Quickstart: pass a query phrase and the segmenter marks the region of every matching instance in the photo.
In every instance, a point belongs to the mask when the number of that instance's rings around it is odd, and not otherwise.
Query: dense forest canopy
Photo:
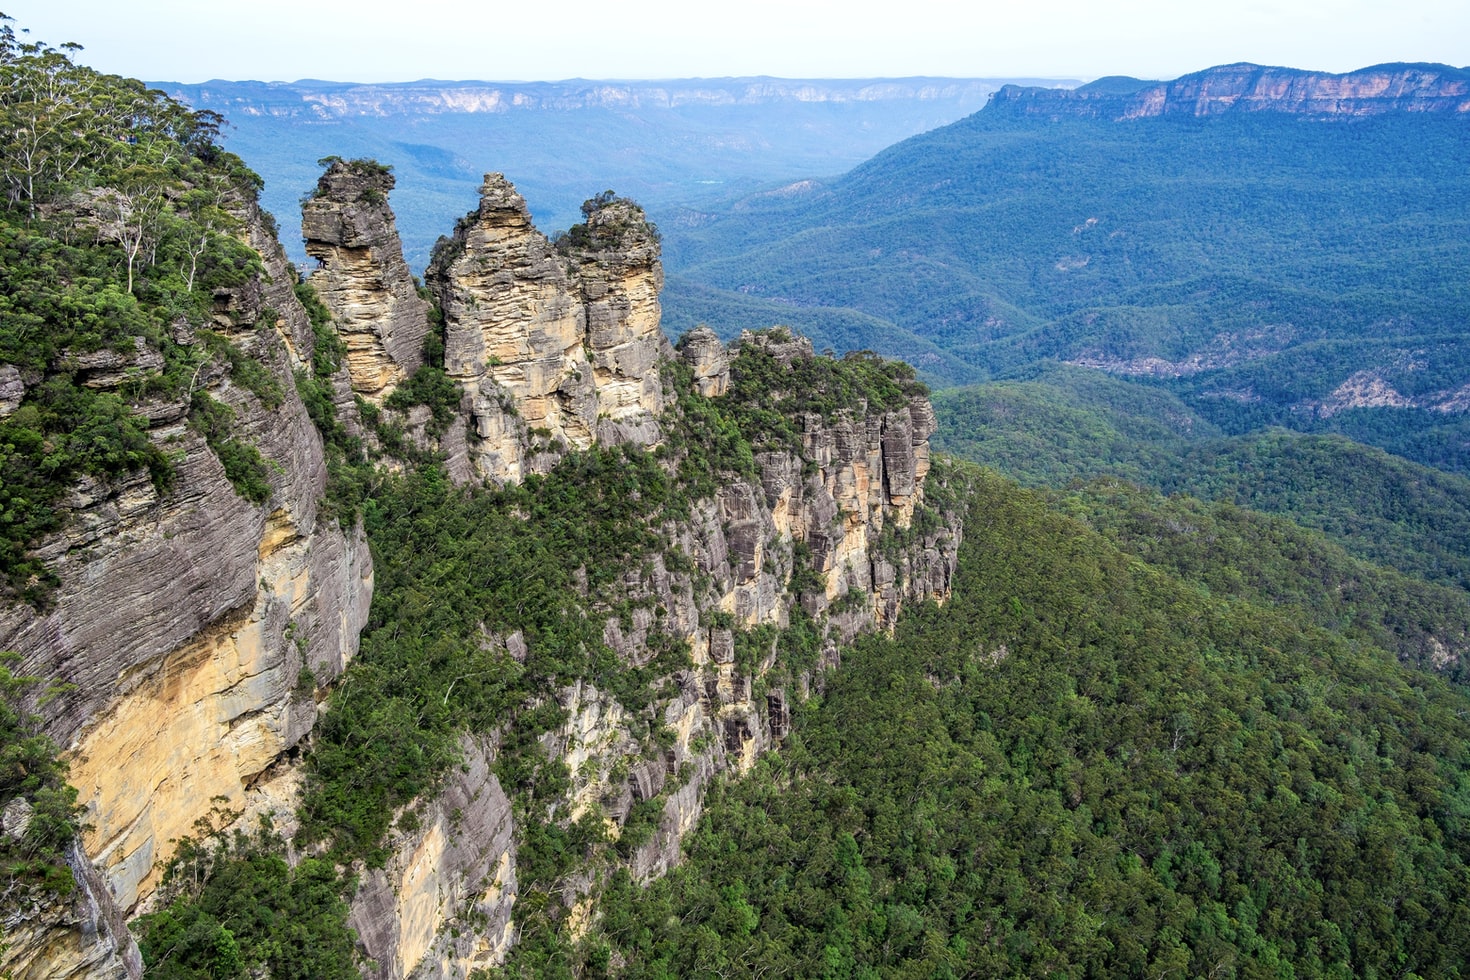
[[[679,870],[645,890],[615,878],[587,962],[620,976],[1199,976],[1280,977],[1459,976],[1470,948],[1465,887],[1470,881],[1470,786],[1465,693],[1403,667],[1378,646],[1304,622],[1270,595],[1182,577],[1193,543],[1184,535],[1138,552],[1108,540],[1121,532],[1088,497],[1050,502],[991,475],[968,473],[966,536],[953,600],[915,612],[893,636],[861,640],[802,711],[791,742],[749,776],[717,792]],[[1281,542],[1257,541],[1244,561],[1305,568]],[[1081,506],[1094,527],[1060,513]]]
[[[443,371],[443,337],[430,336],[423,367],[379,407],[358,401],[364,431],[349,434],[329,391],[347,351],[310,285],[295,283],[316,343],[292,381],[328,448],[324,520],[364,527],[377,585],[357,659],[329,692],[304,668],[294,696],[329,699],[299,765],[303,785],[292,832],[213,811],[167,863],[153,905],[132,923],[151,977],[352,977],[370,969],[348,924],[349,900],[465,762],[466,744],[486,746],[516,819],[515,945],[500,977],[890,976],[1459,977],[1470,960],[1470,727],[1464,483],[1340,439],[1268,434],[1233,440],[1180,396],[1080,372],[943,396],[939,407],[968,422],[951,446],[1004,460],[1031,484],[1078,484],[1038,491],[967,463],[938,459],[907,527],[888,526],[873,547],[881,558],[962,522],[965,540],[948,600],[909,607],[892,627],[839,648],[813,613],[830,598],[804,540],[767,559],[790,594],[787,622],[740,629],[728,609],[699,609],[701,628],[730,629],[732,671],[755,692],[793,691],[791,728],[750,772],[717,783],[672,875],[635,882],[627,859],[656,832],[664,801],[693,778],[682,766],[618,823],[567,798],[576,773],[549,747],[569,714],[561,693],[595,687],[627,714],[635,762],[664,768],[675,733],[652,707],[691,670],[691,652],[654,599],[627,586],[658,569],[699,582],[679,524],[736,479],[760,488],[765,463],[787,452],[804,478],[821,466],[807,437],[818,423],[852,427],[910,412],[926,392],[912,368],[865,353],[780,360],[755,341],[734,351],[726,393],[703,395],[682,362],[661,365],[670,404],[657,446],[592,446],[513,487],[455,486],[438,451],[406,434],[401,415],[417,408],[445,432],[460,395]],[[270,330],[215,308],[215,292],[261,275],[260,256],[242,241],[259,180],[216,144],[221,119],[72,62],[73,50],[28,41],[0,20],[0,389],[0,592],[5,602],[45,607],[54,584],[36,544],[65,526],[68,490],[140,480],[167,494],[178,460],[148,437],[148,407],[176,402],[245,501],[269,500],[268,474],[230,407],[201,389],[199,378],[226,374],[267,412],[288,394],[273,371],[211,325]],[[68,893],[76,795],[32,705],[69,694],[0,660],[0,811],[29,813],[27,828],[0,841],[5,900]],[[996,240],[1022,232],[1036,212],[1007,198],[1013,175],[978,219]],[[646,661],[620,658],[604,625],[649,622]],[[1188,134],[1207,160],[1271,144],[1254,130],[1222,149],[1197,128]],[[1113,258],[1189,264],[1167,246],[1122,243]],[[1438,256],[1459,217],[1428,224],[1420,260]],[[1463,287],[1416,266],[1407,281],[1453,299]],[[1206,488],[1220,503],[1161,495],[1118,476],[1170,490]],[[1026,141],[972,121],[998,153]],[[1052,417],[1070,426],[1041,434],[1009,422]],[[1372,197],[1372,175],[1347,173],[1344,186]],[[566,899],[570,880],[585,880],[590,905]],[[1243,509],[1254,504],[1294,516],[1301,525]],[[1334,475],[1299,490],[1297,473]],[[1392,143],[1388,124],[1358,134]],[[798,347],[784,327],[765,339]],[[1195,295],[1178,279],[1170,303]],[[1041,344],[1040,332],[996,340]],[[122,381],[89,385],[104,368]]]

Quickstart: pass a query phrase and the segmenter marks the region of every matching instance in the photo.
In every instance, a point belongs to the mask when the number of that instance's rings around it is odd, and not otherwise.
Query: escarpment
[[[1214,67],[1166,82],[1155,82],[1119,77],[1101,79],[1073,90],[1033,88],[1007,84],[990,97],[989,107],[1003,111],[1042,116],[1073,116],[1122,120],[1171,115],[1206,116],[1245,112],[1286,113],[1321,118],[1358,117],[1400,112],[1463,114],[1470,111],[1470,71],[1445,65],[1425,64],[1385,64],[1337,74],[1241,63]]]
[[[505,784],[480,768],[499,766],[499,738],[475,741],[439,799],[413,806],[408,828],[395,824],[387,868],[369,875],[353,904],[353,920],[375,977],[454,976],[500,962],[519,935],[516,903],[527,897],[573,936],[596,923],[599,885],[618,866],[647,881],[677,864],[681,838],[700,818],[705,790],[718,773],[743,770],[788,735],[791,709],[857,632],[891,625],[905,603],[947,598],[959,541],[958,514],[924,500],[934,413],[911,371],[864,356],[834,362],[783,330],[746,334],[730,351],[706,328],[685,338],[677,355],[660,331],[658,237],[635,204],[605,193],[584,205],[585,222],[552,241],[533,227],[524,200],[500,174],[490,174],[481,189],[481,204],[439,246],[424,279],[442,309],[444,366],[468,440],[437,442],[450,476],[512,486],[537,473],[556,478],[561,461],[609,445],[654,454],[686,505],[650,504],[639,521],[662,546],[621,561],[616,575],[582,569],[575,602],[616,664],[536,690],[529,701],[560,720],[536,736],[534,755],[568,775],[565,787],[531,805],[526,787]],[[518,852],[526,839],[590,824],[605,838],[580,864],[549,882],[522,868]],[[516,630],[486,640],[517,664],[537,662],[550,638]],[[607,670],[647,677],[637,697]],[[729,445],[703,426],[722,423]]]
[[[291,864],[327,857],[358,884],[345,915],[368,976],[458,977],[505,962],[535,921],[573,938],[598,925],[598,896],[612,873],[647,881],[673,868],[714,778],[744,771],[789,735],[792,713],[860,631],[890,627],[906,604],[947,598],[961,532],[957,510],[928,491],[933,413],[911,370],[863,355],[835,361],[781,329],[746,334],[728,350],[710,330],[694,331],[676,352],[659,329],[659,237],[636,205],[607,193],[587,202],[584,222],[553,242],[533,227],[524,201],[499,174],[486,177],[480,206],[440,246],[425,278],[443,316],[436,320],[401,267],[384,170],[334,161],[303,213],[320,309],[251,205],[237,206],[259,270],[215,294],[207,323],[176,322],[165,354],[143,340],[81,358],[82,383],[124,394],[141,376],[188,357],[188,385],[138,399],[152,441],[170,452],[173,482],[161,486],[144,471],[70,487],[64,526],[34,550],[58,580],[51,603],[0,608],[0,645],[20,652],[24,671],[76,686],[43,708],[48,730],[65,748],[87,814],[77,880],[93,875],[86,902],[5,925],[29,963],[63,976],[137,975],[139,961],[122,919],[190,896],[160,884],[177,842],[216,808],[243,827],[264,819]],[[550,547],[525,567],[532,578],[484,608],[468,646],[439,666],[405,660],[405,671],[448,670],[441,689],[399,692],[414,707],[388,730],[401,734],[484,684],[505,688],[503,709],[462,727],[418,796],[385,809],[382,837],[341,852],[301,800],[327,777],[310,762],[333,726],[324,706],[355,685],[346,671],[365,628],[381,632],[362,660],[449,642],[410,617],[389,622],[368,608],[375,580],[364,531],[329,487],[329,469],[356,465],[358,488],[446,476],[460,485],[448,498],[504,508],[509,534],[540,521],[561,527],[531,540],[585,548],[574,561]],[[432,563],[424,579],[390,576],[424,618],[436,602],[473,601],[487,556],[475,555],[447,599]],[[0,396],[21,406],[35,376],[0,370]],[[547,840],[582,840],[569,864],[550,871]],[[537,578],[537,564],[568,563],[566,580]],[[378,458],[343,462],[359,437]]]
[[[94,909],[47,939],[37,919],[5,923],[17,976],[46,975],[80,975],[138,974],[137,951],[120,927],[120,914],[147,900],[172,849],[215,805],[238,811],[248,805],[253,784],[312,730],[321,694],[354,656],[372,590],[372,567],[361,527],[323,518],[320,507],[328,479],[322,440],[297,393],[292,371],[311,361],[313,337],[279,245],[249,198],[233,202],[241,239],[259,244],[259,272],[213,294],[213,313],[204,324],[174,323],[171,356],[186,359],[185,387],[154,393],[142,380],[163,367],[163,356],[141,337],[125,355],[105,350],[82,380],[93,389],[127,398],[171,463],[171,479],[161,487],[144,469],[112,479],[84,477],[66,490],[60,529],[41,540],[33,551],[56,581],[42,605],[10,601],[0,607],[0,648],[20,655],[18,671],[66,685],[67,694],[38,704],[48,733],[66,752],[86,826],[77,860],[78,899]],[[258,452],[260,483],[242,492],[220,454]],[[97,948],[87,935],[120,949],[123,958],[85,965]],[[29,964],[15,959],[34,944],[60,953]]]

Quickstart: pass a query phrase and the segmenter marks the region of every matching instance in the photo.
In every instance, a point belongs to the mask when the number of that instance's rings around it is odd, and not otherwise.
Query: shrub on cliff
[[[0,898],[6,904],[18,904],[33,887],[54,894],[68,895],[75,885],[64,852],[77,831],[76,790],[66,783],[67,764],[59,758],[59,748],[43,733],[39,718],[27,709],[27,698],[40,682],[38,678],[15,674],[11,669],[16,655],[0,653],[0,811],[4,820],[0,830]]]

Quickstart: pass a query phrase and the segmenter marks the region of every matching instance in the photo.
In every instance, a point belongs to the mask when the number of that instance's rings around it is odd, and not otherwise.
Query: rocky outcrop
[[[78,842],[71,843],[67,855],[77,888],[65,899],[9,896],[0,913],[0,976],[21,980],[135,980],[143,976],[142,958],[115,903],[109,899],[103,881]]]
[[[402,247],[387,197],[395,183],[391,173],[371,161],[332,161],[318,183],[316,194],[302,206],[305,252],[320,264],[309,279],[335,317],[337,328],[346,346],[352,390],[378,405],[423,362],[423,343],[429,331],[429,303],[420,296],[403,257]]]
[[[152,438],[169,447],[176,478],[163,492],[142,472],[113,482],[83,481],[70,488],[66,525],[37,549],[59,580],[52,606],[0,608],[0,647],[20,652],[21,671],[76,685],[75,695],[42,706],[48,731],[66,748],[88,823],[76,875],[89,900],[35,928],[12,923],[33,957],[16,970],[136,974],[136,954],[121,925],[124,913],[145,908],[174,844],[213,808],[263,815],[289,840],[297,773],[288,758],[316,723],[319,701],[355,653],[371,593],[372,565],[361,531],[320,518],[318,504],[327,484],[324,447],[291,382],[293,371],[310,364],[316,338],[279,249],[247,208],[248,232],[267,274],[216,296],[211,328],[278,382],[276,395],[237,379],[214,339],[181,322],[173,340],[199,354],[193,387],[232,409],[236,436],[258,449],[270,470],[269,499],[258,505],[237,494],[204,437],[188,424],[189,394],[142,403]],[[570,773],[569,789],[550,805],[551,820],[602,819],[607,838],[594,861],[555,885],[573,934],[592,920],[601,873],[620,862],[645,881],[670,869],[717,773],[744,770],[788,733],[791,703],[854,632],[889,625],[905,602],[947,595],[959,534],[952,519],[918,530],[934,420],[925,398],[858,400],[832,412],[792,411],[795,439],[765,443],[720,484],[656,529],[669,547],[624,570],[610,594],[585,597],[607,644],[627,668],[643,668],[674,648],[680,664],[627,703],[587,681],[547,693],[563,720],[539,745]],[[480,206],[439,249],[429,278],[445,310],[446,373],[460,385],[473,439],[458,425],[432,436],[427,405],[401,413],[409,440],[447,453],[456,478],[510,481],[549,468],[569,450],[612,441],[651,446],[680,422],[673,384],[660,367],[674,353],[660,331],[658,237],[636,205],[606,194],[588,203],[585,223],[554,245],[532,227],[524,202],[501,176],[487,177]],[[385,867],[362,869],[350,917],[374,977],[458,977],[499,964],[515,939],[516,811],[494,775],[496,738],[464,740],[461,761],[435,794],[397,813]],[[386,175],[334,164],[307,220],[333,248],[318,282],[349,343],[366,338],[337,381],[365,397],[387,398],[389,364],[401,380],[414,363],[402,350],[419,315],[393,295],[391,213],[372,194]],[[682,345],[700,398],[732,398],[732,354],[705,330]],[[82,383],[112,391],[157,368],[160,353],[144,344],[79,363]],[[745,335],[740,343],[794,371],[812,362],[811,344],[783,333]],[[796,667],[780,659],[782,629],[803,628],[810,656]],[[525,662],[528,640],[516,634],[490,640]],[[361,249],[358,285],[344,286],[351,250]],[[376,300],[359,302],[371,281],[383,286]],[[678,467],[678,443],[658,457]],[[0,386],[30,383],[0,372]]]
[[[946,514],[920,528],[934,417],[926,397],[917,394],[876,405],[859,396],[835,411],[793,413],[796,440],[762,445],[750,476],[725,475],[709,496],[691,501],[687,516],[656,529],[668,545],[625,569],[610,593],[588,597],[593,610],[606,609],[601,636],[626,668],[644,668],[672,643],[689,652],[688,667],[649,681],[645,706],[632,708],[585,680],[552,693],[564,721],[540,738],[540,753],[563,766],[570,784],[555,800],[537,801],[538,820],[601,820],[609,842],[553,887],[566,929],[574,936],[594,922],[599,881],[618,863],[646,882],[677,864],[682,839],[698,822],[709,783],[721,772],[744,771],[789,733],[791,704],[811,687],[818,666],[835,663],[839,644],[861,631],[891,625],[906,602],[947,598],[961,532],[957,515]],[[504,925],[516,895],[511,873],[516,863],[498,786],[481,791],[458,784],[484,785],[477,754],[448,793],[478,803],[424,802],[416,810],[422,825],[397,839],[388,868],[369,875],[354,904],[353,921],[380,977],[439,976],[499,962],[515,935]],[[561,345],[577,339],[575,304],[562,301],[589,260],[562,257],[531,232],[521,204],[493,177],[472,228],[461,228],[466,254],[498,255],[496,262],[445,265],[485,272],[448,322],[460,325],[448,347],[450,371],[464,378],[478,360],[489,378],[506,365],[488,363],[487,348],[522,357],[515,371],[488,386],[507,418],[542,428],[567,408],[554,391],[521,387],[539,364],[563,365],[581,353],[596,372],[596,354]],[[697,385],[717,399],[731,397],[730,377],[739,361],[706,331],[680,345]],[[816,359],[809,341],[781,332],[742,335],[741,347],[774,360],[778,378],[809,369]],[[800,618],[815,646],[810,660],[795,668],[781,658],[783,632]],[[442,820],[458,807],[465,825],[487,822],[494,829],[450,834]],[[490,640],[524,661],[526,641],[518,635]],[[602,260],[618,279],[639,264]],[[492,306],[506,312],[507,325],[485,313]],[[617,372],[622,352],[608,358],[610,372]],[[436,283],[466,282],[441,273]]]
[[[1082,117],[1121,120],[1171,115],[1206,116],[1243,112],[1278,112],[1326,118],[1367,116],[1398,112],[1470,113],[1470,70],[1435,64],[1383,64],[1339,75],[1242,63],[1211,68],[1166,82],[1150,82],[1125,78],[1107,78],[1070,90],[1038,88],[1006,85],[992,95],[986,109],[1047,117]]]
[[[73,686],[72,694],[37,706],[49,735],[65,748],[87,828],[77,882],[98,907],[61,928],[87,949],[96,923],[145,901],[174,845],[222,796],[228,808],[244,809],[256,778],[311,731],[322,691],[354,655],[371,594],[372,568],[362,531],[318,518],[327,475],[322,442],[294,388],[293,370],[311,362],[311,328],[290,287],[292,278],[278,247],[262,256],[266,274],[216,296],[211,329],[265,367],[278,389],[270,406],[233,378],[229,359],[214,356],[196,331],[180,323],[173,339],[198,356],[193,386],[234,411],[234,435],[258,449],[267,467],[271,492],[263,505],[237,495],[218,458],[188,421],[190,393],[141,403],[151,439],[168,451],[175,471],[171,487],[161,493],[143,471],[109,483],[86,479],[70,487],[62,529],[35,549],[59,581],[48,607],[10,604],[0,608],[0,648],[18,652],[21,671]],[[145,347],[114,363],[97,363],[83,373],[82,382],[109,390],[153,363],[158,353]],[[238,204],[250,240],[270,238],[251,202]],[[52,976],[64,968],[49,964],[30,967]],[[101,876],[87,881],[93,861]]]
[[[452,239],[443,239],[425,276],[445,316],[445,372],[464,387],[474,439],[469,452],[481,478],[514,483],[528,473],[548,470],[567,449],[585,448],[599,440],[649,444],[660,437],[654,418],[663,406],[658,362],[669,350],[659,328],[658,291],[663,281],[657,240],[636,204],[607,198],[590,208],[574,242],[559,250],[533,226],[524,200],[501,174],[489,174],[482,187],[480,208],[460,222]]]
[[[720,397],[728,391],[730,379],[728,354],[717,334],[709,327],[701,325],[682,338],[679,347],[680,358],[690,368],[696,391],[708,398]]]
[[[517,895],[511,804],[490,769],[494,748],[467,738],[461,746],[463,760],[437,799],[423,805],[423,813],[413,815],[414,831],[399,831],[388,867],[367,873],[353,899],[350,923],[372,963],[366,976],[385,978],[415,977],[424,980],[445,980],[497,965],[516,938],[510,915]]]

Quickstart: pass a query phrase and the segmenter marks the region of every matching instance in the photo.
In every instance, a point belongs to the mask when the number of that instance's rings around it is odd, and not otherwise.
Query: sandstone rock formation
[[[67,899],[36,902],[8,901],[0,910],[0,975],[16,980],[124,980],[143,976],[143,964],[139,951],[128,932],[124,917],[107,895],[105,884],[78,842],[73,841],[66,856],[78,887]]]
[[[1470,111],[1470,70],[1443,65],[1385,64],[1342,74],[1332,74],[1241,63],[1215,67],[1166,82],[1150,82],[1127,78],[1106,78],[1075,89],[1047,89],[1007,85],[992,95],[988,107],[1034,115],[1129,119],[1167,115],[1209,116],[1232,112],[1280,112],[1322,117],[1364,116],[1395,112],[1437,112],[1462,114]]]
[[[947,597],[959,541],[958,515],[946,515],[939,529],[898,546],[894,532],[908,527],[922,502],[934,416],[926,397],[918,396],[882,411],[859,403],[831,418],[810,411],[796,414],[797,444],[766,447],[755,456],[757,478],[727,481],[662,534],[693,566],[674,568],[656,553],[625,573],[602,638],[630,669],[651,662],[656,638],[673,636],[688,644],[694,668],[662,679],[654,706],[632,715],[615,698],[585,682],[555,693],[567,721],[542,739],[542,749],[572,774],[559,820],[600,813],[614,838],[638,802],[660,803],[656,825],[627,861],[639,879],[655,878],[677,863],[681,838],[698,821],[708,780],[724,770],[744,770],[787,733],[792,691],[757,683],[776,662],[775,632],[761,634],[765,647],[736,656],[750,629],[781,630],[798,611],[825,624],[823,658],[832,663],[840,640],[893,622],[904,602]],[[525,201],[502,175],[490,174],[481,189],[481,204],[437,248],[426,278],[444,313],[445,374],[460,384],[471,432],[466,463],[476,478],[504,483],[549,470],[567,451],[609,442],[653,443],[662,437],[659,415],[672,407],[659,364],[675,355],[660,331],[658,240],[637,206],[606,193],[586,204],[586,222],[554,244],[533,227]],[[512,822],[497,784],[488,790],[450,789],[471,802],[460,808],[465,824],[495,828],[480,846],[444,843],[441,804],[431,803],[427,828],[401,838],[387,870],[372,875],[354,902],[353,918],[382,978],[445,976],[498,961],[515,937],[506,924],[515,897]],[[731,390],[731,355],[707,328],[685,338],[680,352],[702,397],[722,398]],[[812,362],[811,343],[782,333],[746,334],[741,341],[789,368]],[[594,914],[597,871],[593,867],[559,884],[574,933]],[[457,926],[472,907],[496,928],[469,935]],[[646,742],[650,723],[673,733],[671,743],[654,752]],[[440,442],[455,472],[458,443]],[[798,593],[793,583],[813,575],[818,586]],[[476,761],[465,778],[484,786]]]
[[[402,834],[394,844],[394,856],[387,867],[367,874],[354,898],[350,923],[375,967],[366,975],[383,978],[413,976],[429,980],[445,980],[499,964],[515,938],[510,916],[517,895],[510,802],[489,768],[494,755],[489,747],[467,738],[462,748],[464,760],[438,798],[429,804],[416,832]]]
[[[663,407],[658,361],[668,353],[668,343],[659,330],[658,291],[663,281],[657,241],[637,205],[611,198],[588,210],[586,224],[565,249],[558,249],[533,226],[524,200],[501,174],[489,174],[482,185],[480,208],[460,222],[452,239],[442,239],[425,279],[440,303],[445,323],[445,371],[466,389],[475,441],[470,450],[479,476],[500,482],[516,482],[529,472],[545,472],[568,449],[584,449],[599,439],[647,444],[659,439],[654,417]]]
[[[241,436],[259,449],[272,471],[269,500],[257,506],[236,493],[206,440],[188,425],[188,396],[144,403],[153,437],[173,450],[177,480],[164,494],[142,473],[109,484],[83,480],[71,489],[66,526],[38,549],[61,581],[54,606],[0,608],[0,646],[22,653],[21,670],[77,685],[76,695],[45,706],[48,729],[67,749],[89,826],[76,865],[83,896],[72,906],[5,923],[25,957],[16,975],[138,976],[139,966],[123,915],[145,907],[172,845],[217,803],[246,815],[269,814],[287,839],[298,772],[287,757],[316,723],[319,699],[354,654],[372,590],[372,566],[361,531],[318,516],[327,474],[322,441],[290,382],[293,369],[310,364],[315,337],[277,243],[249,213],[248,232],[268,275],[217,296],[212,328],[281,382],[280,405],[236,382],[226,361],[201,356],[195,385],[234,410]],[[687,667],[651,681],[647,704],[634,710],[586,679],[553,692],[563,720],[539,746],[571,774],[554,820],[600,816],[614,841],[638,807],[638,836],[617,857],[644,881],[670,869],[717,773],[744,770],[789,732],[791,704],[855,632],[890,625],[905,602],[947,597],[960,535],[955,514],[903,535],[923,505],[934,416],[924,396],[877,405],[860,398],[834,412],[793,411],[794,440],[763,443],[748,462],[655,531],[669,547],[624,570],[609,594],[586,597],[607,645],[627,668],[646,667],[669,641],[688,647]],[[682,410],[660,365],[675,355],[660,329],[658,237],[635,204],[605,194],[588,203],[585,224],[554,245],[532,227],[524,201],[500,175],[488,176],[480,205],[439,248],[428,278],[444,309],[446,374],[461,387],[464,423],[432,435],[427,405],[401,411],[405,434],[417,445],[444,453],[457,480],[508,482],[551,468],[566,452],[602,443],[658,444]],[[500,963],[515,941],[517,811],[493,772],[499,735],[464,737],[461,763],[435,794],[398,813],[386,866],[362,872],[350,919],[374,977],[459,977]],[[348,345],[348,363],[333,381],[344,423],[363,429],[351,394],[383,401],[415,366],[429,318],[402,287],[385,173],[334,163],[304,221],[324,268],[314,277]],[[732,398],[732,355],[709,330],[688,336],[681,349],[699,398]],[[159,353],[144,345],[87,360],[82,382],[110,390],[157,366]],[[591,924],[607,856],[556,883],[573,934]],[[744,335],[739,343],[791,371],[811,365],[811,344],[776,332]],[[816,647],[808,662],[773,679],[781,630],[799,621]],[[525,663],[529,641],[518,633],[486,640]],[[27,379],[0,373],[0,394],[20,399]],[[183,324],[174,339],[187,348],[205,341]]]
[[[377,405],[422,363],[423,342],[429,330],[429,303],[419,296],[404,257],[394,218],[386,200],[395,180],[387,170],[368,161],[333,161],[319,180],[316,194],[302,206],[306,253],[320,264],[309,280],[333,313],[346,348],[352,389]]]
[[[717,334],[709,327],[701,325],[681,339],[679,351],[680,357],[690,368],[696,389],[703,396],[713,398],[725,394],[730,383],[728,354]]]
[[[174,339],[201,352],[195,387],[234,410],[239,437],[259,449],[270,474],[270,497],[260,506],[239,497],[205,439],[188,424],[189,394],[141,403],[153,439],[175,458],[174,486],[160,494],[145,472],[111,483],[85,479],[70,488],[65,525],[35,549],[60,580],[52,603],[44,609],[17,603],[0,607],[0,648],[20,653],[20,671],[76,686],[72,694],[39,706],[49,734],[66,749],[88,826],[78,878],[101,911],[76,918],[76,930],[138,905],[156,884],[158,864],[221,796],[235,809],[246,804],[253,780],[310,731],[317,712],[316,691],[336,677],[354,654],[371,595],[372,567],[362,531],[318,519],[327,475],[321,440],[294,388],[292,369],[311,360],[311,332],[278,246],[264,255],[267,276],[215,296],[214,330],[266,367],[279,384],[280,402],[268,411],[251,391],[233,381],[228,363],[204,355],[203,339],[182,328]],[[128,364],[97,364],[85,382],[108,389],[128,376]],[[252,204],[239,204],[250,238],[269,238]],[[144,348],[129,357],[134,364],[150,363],[157,353]],[[83,881],[91,861],[100,867],[97,888]],[[272,307],[280,320],[261,320]]]

